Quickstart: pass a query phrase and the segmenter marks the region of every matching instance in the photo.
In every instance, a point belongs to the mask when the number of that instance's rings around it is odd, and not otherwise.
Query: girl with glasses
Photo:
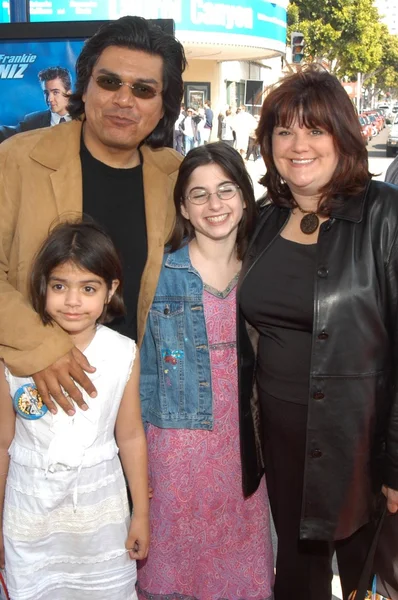
[[[264,478],[258,491],[249,498],[244,499],[239,436],[235,293],[241,262],[257,215],[251,181],[239,153],[225,143],[212,143],[192,150],[182,162],[175,188],[176,225],[163,264],[142,347],[141,399],[149,449],[150,481],[153,491],[150,509],[152,542],[148,558],[140,564],[138,572],[138,593],[141,598],[201,600],[237,599],[268,600],[272,594],[273,564],[267,495]],[[240,349],[239,355],[245,357],[245,349]]]

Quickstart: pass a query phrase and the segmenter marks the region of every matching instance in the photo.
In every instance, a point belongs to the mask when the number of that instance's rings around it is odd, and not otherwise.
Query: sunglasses
[[[144,83],[137,83],[131,84],[127,82],[123,82],[120,78],[112,75],[100,75],[95,78],[92,76],[95,80],[98,86],[102,89],[112,92],[117,92],[124,85],[128,86],[131,90],[134,97],[141,99],[151,99],[158,95],[158,94],[162,92],[157,92],[154,88]]]

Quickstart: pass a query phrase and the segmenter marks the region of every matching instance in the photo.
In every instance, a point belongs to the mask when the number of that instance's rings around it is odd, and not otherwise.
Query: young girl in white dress
[[[55,228],[37,255],[31,275],[31,299],[38,316],[48,327],[59,326],[70,334],[77,348],[83,352],[96,370],[91,377],[99,395],[93,399],[83,392],[89,410],[83,411],[78,408],[72,418],[61,410],[54,415],[47,411],[31,378],[14,376],[5,368],[0,368],[0,566],[4,569],[11,600],[135,600],[136,559],[146,558],[149,542],[147,460],[146,441],[141,419],[139,393],[139,356],[134,342],[101,324],[123,314],[121,264],[110,238],[93,223],[61,224]],[[118,455],[118,450],[133,499],[134,514],[130,517],[124,477]]]

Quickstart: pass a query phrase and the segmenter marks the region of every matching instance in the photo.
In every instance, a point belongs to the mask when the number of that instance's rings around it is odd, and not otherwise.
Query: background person
[[[236,136],[235,132],[233,128],[234,122],[234,118],[231,110],[227,109],[225,115],[222,120],[221,125],[221,140],[230,146],[234,147]]]
[[[0,141],[18,133],[44,127],[52,126],[67,121],[71,120],[67,107],[72,86],[71,76],[68,69],[57,66],[55,67],[50,67],[39,72],[38,76],[44,95],[48,110],[29,113],[24,118],[17,126],[0,126]]]
[[[184,155],[184,137],[183,133],[180,128],[180,124],[186,115],[185,110],[185,105],[181,103],[180,113],[175,123],[174,127],[174,131],[173,146],[176,151],[183,155]]]
[[[196,142],[195,147],[198,146],[203,145],[205,142],[204,134],[205,118],[205,112],[203,107],[199,107],[197,111],[197,115],[193,117],[196,122],[197,133],[196,136]]]
[[[184,137],[184,145],[185,155],[193,148],[195,147],[198,138],[197,123],[196,114],[192,107],[188,107],[186,117],[181,121],[180,125],[180,129]]]
[[[246,111],[246,107],[242,104],[237,111],[233,121],[233,128],[235,132],[236,136],[236,149],[238,150],[242,157],[246,157],[248,149],[250,132],[257,127],[257,123],[252,115]]]
[[[125,17],[105,24],[85,43],[76,65],[77,75],[75,93],[71,95],[68,110],[74,120],[59,127],[44,129],[6,141],[0,148],[0,352],[13,374],[19,376],[32,375],[44,401],[55,410],[48,394],[73,415],[74,409],[64,397],[61,386],[79,405],[83,405],[81,393],[74,383],[74,379],[90,394],[95,393],[94,386],[83,370],[92,371],[87,360],[60,327],[44,328],[26,301],[27,280],[31,261],[53,222],[85,213],[103,226],[114,242],[121,256],[125,277],[124,297],[127,314],[113,325],[121,333],[141,342],[162,261],[164,244],[172,229],[175,215],[172,194],[181,156],[172,149],[163,147],[171,137],[183,93],[182,73],[186,63],[183,48],[175,38],[140,17]]]
[[[213,124],[214,114],[211,108],[211,103],[209,100],[204,103],[205,120],[204,129],[202,133],[204,143],[208,143],[210,141]]]
[[[267,187],[270,203],[265,206],[242,268],[238,294],[240,326],[239,347],[244,349],[250,342],[243,321],[248,323],[256,357],[256,389],[252,389],[254,361],[242,365],[240,373],[241,429],[245,490],[248,495],[254,491],[263,471],[255,439],[261,439],[270,502],[278,538],[274,600],[290,600],[293,591],[296,600],[331,600],[331,557],[336,550],[344,600],[356,587],[375,527],[372,521],[383,490],[391,513],[398,509],[398,355],[398,189],[370,179],[366,151],[355,111],[343,87],[335,77],[315,66],[288,77],[268,93],[263,103],[257,134],[267,172],[260,182]],[[258,343],[253,335],[253,327],[258,335]]]
[[[256,130],[259,120],[259,116],[255,116],[254,118],[256,122],[256,127],[251,130],[249,136],[249,141],[247,153],[245,159],[247,162],[250,158],[253,154],[253,162],[261,158],[260,146],[257,141],[256,136]]]
[[[138,590],[141,597],[217,599],[235,600],[241,597],[261,600],[272,598],[273,560],[266,489],[264,478],[257,492],[246,501],[243,496],[239,445],[235,292],[239,270],[256,215],[254,196],[250,178],[238,153],[223,143],[212,143],[192,150],[183,161],[175,187],[176,227],[164,260],[142,347],[142,373],[141,398],[150,456],[150,482],[154,491],[150,509],[152,537],[151,550],[146,563],[139,567]]]
[[[70,336],[76,347],[98,366],[95,377],[99,397],[94,400],[86,399],[91,406],[89,416],[80,410],[72,420],[62,410],[56,415],[44,411],[31,417],[17,406],[22,387],[34,387],[31,378],[13,377],[6,368],[7,386],[2,365],[0,371],[0,508],[0,566],[4,568],[11,598],[29,600],[63,598],[89,598],[93,600],[135,598],[136,565],[133,559],[146,558],[149,542],[147,456],[145,435],[141,419],[139,389],[139,360],[135,342],[102,325],[123,312],[122,271],[117,253],[109,237],[92,223],[62,224],[53,231],[41,248],[32,268],[31,287],[32,302],[45,328],[56,324]],[[134,514],[130,517],[123,473],[117,453],[118,449],[133,498]],[[7,451],[10,446],[10,458],[6,487],[5,480],[9,460]]]

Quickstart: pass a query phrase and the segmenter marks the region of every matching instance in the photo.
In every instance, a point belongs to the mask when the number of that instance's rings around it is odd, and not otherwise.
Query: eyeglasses
[[[215,192],[210,193],[206,189],[197,187],[190,191],[190,192],[186,199],[193,204],[199,205],[204,204],[209,200],[212,195],[216,194],[220,200],[229,200],[233,198],[236,194],[239,188],[237,184],[231,182],[220,185]]]
[[[99,87],[105,90],[112,92],[117,92],[124,85],[128,86],[131,90],[134,97],[141,99],[151,99],[158,95],[158,94],[162,92],[157,92],[154,88],[144,83],[137,83],[131,84],[127,82],[123,82],[120,78],[112,75],[107,75],[103,74],[105,75],[100,75],[95,78],[92,76],[95,80]]]

